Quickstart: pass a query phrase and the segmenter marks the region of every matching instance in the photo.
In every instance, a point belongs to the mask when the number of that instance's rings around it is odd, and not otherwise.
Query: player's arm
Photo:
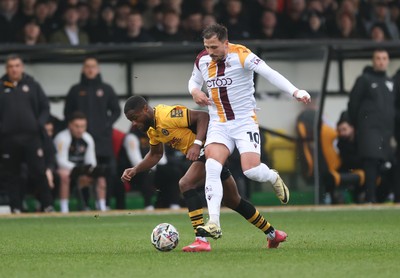
[[[160,143],[156,145],[150,145],[150,150],[145,156],[141,162],[135,166],[131,168],[126,169],[121,177],[121,180],[128,182],[129,181],[138,173],[151,169],[153,167],[159,162],[163,155],[164,150],[163,149],[163,145],[164,144]]]
[[[188,85],[188,89],[193,98],[194,101],[200,106],[206,106],[211,104],[210,100],[209,99],[206,94],[201,89],[204,81],[200,71],[195,63],[193,70],[191,78],[189,80]]]
[[[209,117],[208,113],[204,111],[194,110],[189,110],[189,126],[196,126],[196,138],[193,145],[190,147],[187,153],[186,158],[192,161],[196,161],[199,156],[200,152],[200,150],[205,140],[207,129],[208,127]]]
[[[281,74],[267,65],[265,62],[256,56],[255,56],[247,62],[250,64],[249,68],[253,68],[255,72],[259,74],[266,79],[273,85],[282,91],[287,93],[293,96],[296,100],[304,103],[308,103],[311,101],[311,97],[307,91],[298,89],[288,80]]]

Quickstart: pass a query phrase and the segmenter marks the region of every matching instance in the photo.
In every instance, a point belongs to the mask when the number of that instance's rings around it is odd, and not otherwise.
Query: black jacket
[[[4,75],[0,80],[0,134],[18,134],[27,133],[34,134],[38,132],[41,134],[44,130],[44,126],[49,116],[49,102],[40,84],[34,80],[34,78],[26,74],[24,74],[21,80],[15,84],[9,81],[8,76]]]
[[[348,105],[348,109],[350,121],[356,129],[356,141],[358,153],[361,158],[375,158],[385,160],[390,159],[393,153],[390,143],[390,138],[393,137],[395,112],[394,107],[395,93],[393,89],[393,83],[391,78],[387,77],[386,72],[380,72],[374,71],[372,67],[366,67],[362,75],[358,77],[350,95],[350,99]]]
[[[395,92],[396,92],[395,99],[395,136],[397,143],[397,150],[400,151],[400,68],[393,77]]]
[[[73,112],[78,111],[84,112],[88,120],[88,132],[94,137],[96,148],[96,155],[103,157],[111,157],[113,154],[112,141],[112,126],[119,117],[121,113],[121,109],[119,105],[118,97],[110,85],[103,82],[102,81],[100,73],[94,80],[88,80],[82,73],[80,83],[73,85],[70,89],[67,96],[64,111],[65,118],[67,121]]]

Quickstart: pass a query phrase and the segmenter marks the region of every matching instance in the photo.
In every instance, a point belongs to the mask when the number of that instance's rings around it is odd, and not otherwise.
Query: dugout
[[[4,68],[3,60],[9,53],[18,53],[24,58],[27,72],[35,77],[43,86],[50,99],[52,114],[61,118],[64,98],[70,86],[78,81],[83,57],[94,56],[100,60],[103,79],[114,87],[121,101],[121,106],[127,97],[134,94],[146,95],[150,100],[150,104],[162,103],[171,104],[181,103],[195,108],[191,98],[187,91],[187,81],[190,76],[195,56],[204,48],[200,43],[182,43],[137,43],[125,45],[95,45],[79,46],[45,45],[30,46],[18,45],[3,45],[0,49],[0,68]],[[309,91],[313,97],[313,105],[307,107],[314,111],[311,124],[314,139],[319,137],[319,128],[322,118],[334,126],[342,110],[346,107],[349,90],[365,65],[370,63],[370,58],[373,48],[384,48],[389,51],[392,61],[389,71],[390,76],[400,67],[400,50],[397,43],[389,42],[380,44],[364,41],[338,41],[283,40],[279,41],[249,41],[237,42],[245,45],[265,60],[272,67],[280,72],[296,85]],[[319,177],[320,170],[319,144],[313,140],[306,141],[316,150],[311,153],[312,164],[304,165],[300,158],[300,139],[296,130],[296,120],[305,108],[277,90],[266,81],[255,76],[256,94],[259,107],[259,121],[270,141],[266,143],[270,151],[270,162],[290,180],[291,188],[301,192],[298,199],[293,193],[293,204],[305,203],[304,196],[309,196],[306,202],[323,203],[324,189]],[[117,128],[124,131],[128,130],[129,124],[122,116],[117,123]],[[253,192],[264,192],[270,190],[267,186],[256,185]],[[264,194],[253,202],[258,205],[267,205]],[[304,170],[311,165],[312,173],[309,179],[304,179]]]

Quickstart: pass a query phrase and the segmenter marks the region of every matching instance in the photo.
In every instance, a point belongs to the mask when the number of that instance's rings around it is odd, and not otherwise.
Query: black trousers
[[[42,145],[42,141],[40,135],[30,134],[18,134],[16,135],[1,135],[0,146],[0,156],[2,167],[1,182],[4,186],[8,195],[11,209],[17,209],[21,210],[23,197],[22,194],[23,190],[21,177],[22,165],[26,164],[33,184],[28,186],[34,186],[33,190],[36,194],[43,208],[53,205],[53,200],[51,192],[45,172],[46,170],[44,155]]]
[[[381,164],[381,160],[374,158],[363,158],[362,165],[363,169],[365,172],[365,184],[366,202],[376,203],[377,199],[376,198],[376,194],[377,178],[379,177]]]

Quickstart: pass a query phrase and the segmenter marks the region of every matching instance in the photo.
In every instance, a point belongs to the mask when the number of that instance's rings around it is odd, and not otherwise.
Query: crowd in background
[[[216,22],[223,24],[230,30],[230,41],[250,40],[291,39],[362,39],[378,41],[399,40],[400,18],[400,2],[396,0],[233,0],[64,0],[0,0],[0,43],[19,43],[30,45],[49,43],[76,45],[104,43],[159,42],[201,41],[201,31],[204,27]]]

